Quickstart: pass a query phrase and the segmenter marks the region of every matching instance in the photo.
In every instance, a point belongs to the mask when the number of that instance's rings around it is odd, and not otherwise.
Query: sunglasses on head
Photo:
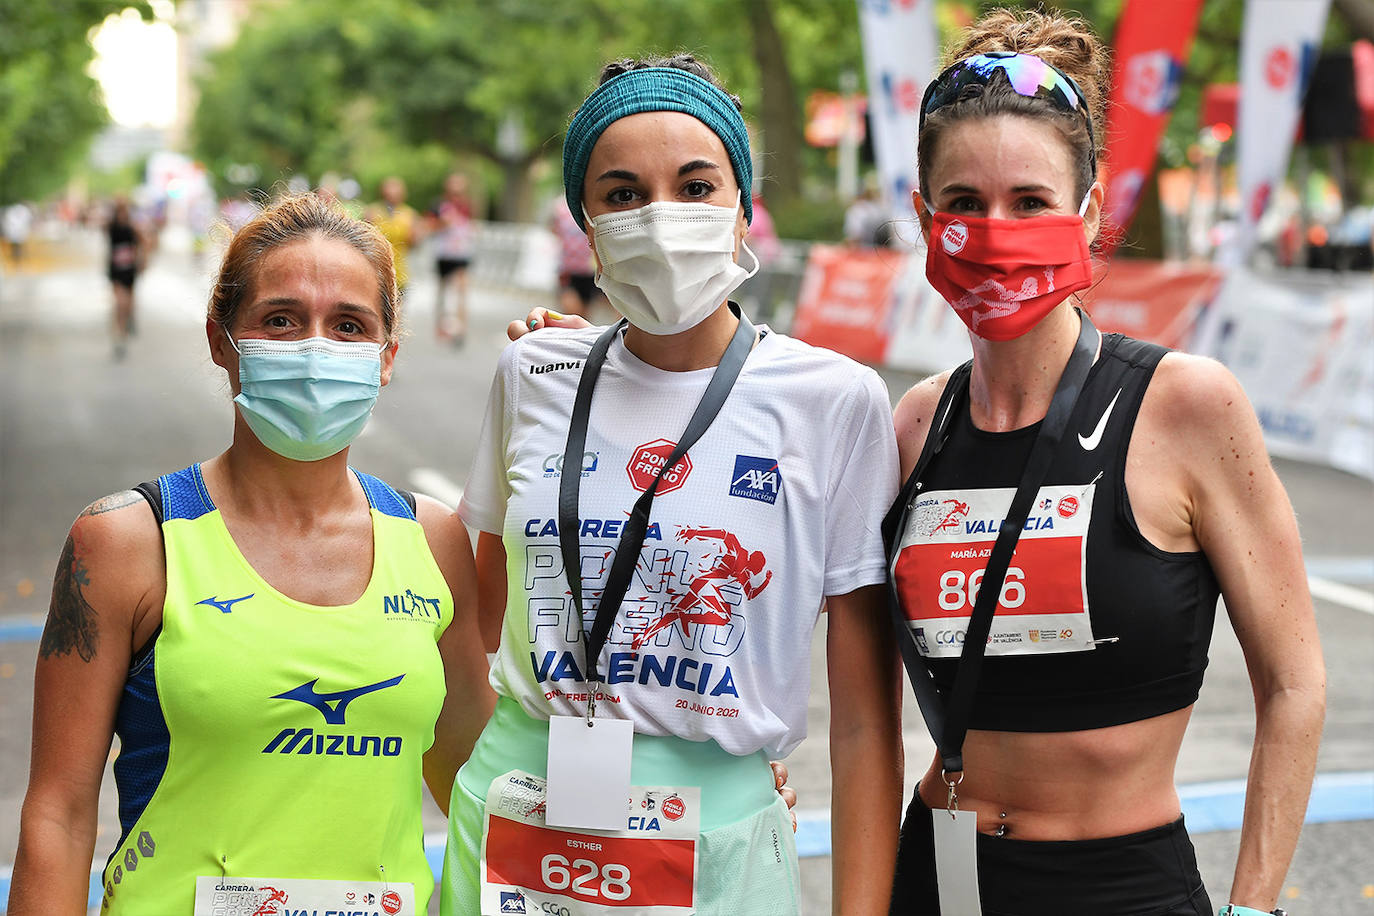
[[[1066,74],[1036,56],[1011,52],[987,52],[964,59],[945,69],[927,86],[920,109],[918,131],[923,130],[927,115],[960,100],[969,86],[988,87],[1000,71],[1011,89],[1021,96],[1045,98],[1058,110],[1081,115],[1087,125],[1092,172],[1096,174],[1095,143],[1092,121],[1084,94],[1076,82]]]

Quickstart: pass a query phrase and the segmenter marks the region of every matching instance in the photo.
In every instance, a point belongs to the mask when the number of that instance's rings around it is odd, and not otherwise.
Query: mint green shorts
[[[699,786],[701,790],[701,834],[698,846],[696,912],[702,916],[749,913],[784,916],[800,912],[800,885],[795,841],[787,806],[775,790],[772,772],[762,751],[746,757],[733,756],[713,743],[635,734],[630,778],[634,785]],[[441,887],[441,915],[446,916],[476,916],[480,911],[480,864],[486,796],[492,780],[511,770],[522,770],[541,777],[547,776],[548,722],[529,717],[515,701],[501,697],[469,760],[457,773],[450,800],[449,829]]]

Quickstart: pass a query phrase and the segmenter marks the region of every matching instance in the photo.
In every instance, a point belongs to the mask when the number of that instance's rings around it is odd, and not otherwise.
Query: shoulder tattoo
[[[81,517],[98,515],[144,501],[144,497],[134,490],[125,490],[102,498],[91,504],[81,513]]]
[[[90,662],[96,653],[98,638],[96,623],[96,612],[84,596],[83,588],[90,585],[90,575],[82,560],[77,555],[74,537],[69,533],[58,564],[48,616],[40,642],[39,653],[40,658],[63,656],[75,651],[83,661]]]

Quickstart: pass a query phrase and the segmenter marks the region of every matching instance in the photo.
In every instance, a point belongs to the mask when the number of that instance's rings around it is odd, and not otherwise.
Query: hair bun
[[[948,57],[947,65],[977,54],[991,52],[1031,53],[1073,78],[1084,92],[1099,148],[1104,134],[1103,119],[1106,94],[1110,79],[1110,53],[1086,22],[1079,18],[1057,13],[1011,10],[1000,7],[985,14],[966,30],[962,41]]]

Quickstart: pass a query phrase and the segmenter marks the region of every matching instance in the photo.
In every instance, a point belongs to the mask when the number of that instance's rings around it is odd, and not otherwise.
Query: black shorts
[[[110,268],[108,275],[112,283],[123,286],[130,289],[134,288],[137,271],[133,268]]]
[[[584,306],[589,305],[597,294],[594,275],[590,274],[562,274],[560,278],[560,287],[573,290]]]
[[[437,268],[439,276],[442,280],[455,271],[462,270],[467,270],[470,264],[470,258],[452,258],[442,257],[437,259]]]
[[[1167,825],[1123,836],[1079,841],[1039,842],[977,834],[980,897],[984,916],[1067,916],[1074,913],[1107,916],[1211,916],[1214,912],[1199,873],[1193,848],[1181,818]],[[931,810],[915,795],[902,826],[891,910],[893,916],[939,916]]]

